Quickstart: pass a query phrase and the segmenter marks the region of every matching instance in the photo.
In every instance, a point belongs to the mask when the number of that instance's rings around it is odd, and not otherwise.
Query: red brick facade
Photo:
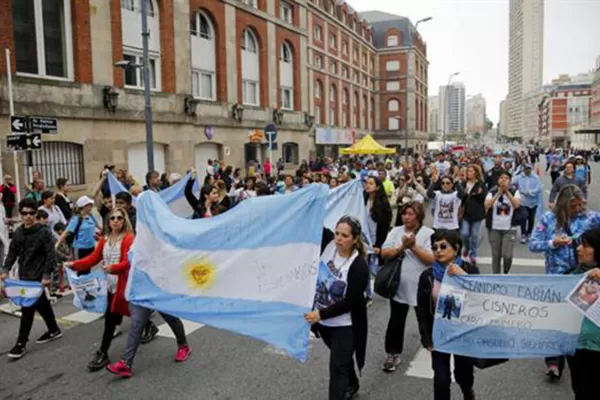
[[[121,0],[110,0],[111,30],[113,60],[113,64],[123,59],[123,40],[121,18]],[[124,71],[119,68],[113,68],[113,85],[120,88],[124,88]]]
[[[14,42],[12,18],[12,0],[0,0],[0,49],[2,50],[0,53],[0,76],[6,76],[6,59],[4,49],[8,48],[11,53],[11,70],[14,75],[16,68],[16,60],[14,54]]]
[[[175,54],[174,31],[174,15],[173,4],[174,0],[158,0],[159,16],[160,42],[161,54],[161,88],[162,92],[175,93],[175,88],[176,77]],[[187,20],[185,24],[190,24]]]
[[[90,7],[88,1],[83,1],[71,0],[72,12],[73,54],[75,80],[82,83],[91,84],[93,81],[92,58],[92,49],[90,23]]]

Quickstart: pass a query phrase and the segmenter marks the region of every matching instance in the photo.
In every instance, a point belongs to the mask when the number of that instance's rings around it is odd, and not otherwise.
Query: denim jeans
[[[469,257],[474,258],[477,256],[477,252],[480,228],[483,221],[477,221],[471,222],[464,219],[461,224],[461,236],[463,240],[463,245],[467,252]]]
[[[525,211],[528,216],[521,221],[521,237],[527,236],[531,235],[534,228],[535,219],[537,210],[537,206],[531,207],[521,206]]]
[[[131,367],[141,340],[142,333],[149,320],[150,316],[153,311],[147,308],[133,305],[130,304],[131,318],[131,325],[127,340],[125,352],[123,359],[128,366]],[[175,335],[178,346],[187,345],[184,326],[179,318],[158,312],[169,326]]]
[[[379,259],[378,255],[373,254],[369,254],[368,257],[369,265],[368,263],[369,269],[369,277],[368,284],[366,290],[366,297],[368,298],[372,298],[372,290],[371,283],[373,279],[374,275],[375,277],[377,273]]]
[[[471,358],[457,355],[454,355],[433,351],[431,352],[432,364],[432,368],[434,371],[434,400],[451,400],[451,395],[452,373],[450,363],[450,358],[454,356],[454,377],[462,392],[465,400],[474,400],[473,392],[474,380],[474,366]]]

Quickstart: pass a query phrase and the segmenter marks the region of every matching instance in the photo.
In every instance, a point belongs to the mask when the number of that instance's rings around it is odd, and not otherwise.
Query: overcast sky
[[[408,17],[414,22],[425,17],[432,16],[433,20],[420,24],[418,29],[428,46],[429,76],[429,95],[438,95],[439,85],[446,85],[450,73],[461,72],[454,80],[465,82],[468,94],[482,93],[486,99],[488,116],[496,125],[499,117],[499,103],[506,96],[508,88],[508,46],[509,0],[346,0],[356,11],[378,10]],[[596,58],[600,55],[600,0],[545,0],[544,82],[548,82],[562,73],[575,74],[589,71],[594,67]]]

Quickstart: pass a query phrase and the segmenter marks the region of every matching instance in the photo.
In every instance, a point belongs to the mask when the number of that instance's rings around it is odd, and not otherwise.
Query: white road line
[[[513,266],[530,267],[540,267],[540,268],[545,266],[545,260],[543,259],[516,258],[515,258],[513,260]],[[491,257],[477,257],[477,264],[487,265],[491,265]]]
[[[433,372],[430,352],[425,349],[421,348],[417,353],[411,362],[405,374],[407,376],[428,379],[433,379]],[[455,370],[454,369],[454,361],[451,357],[451,371]]]
[[[204,326],[203,324],[185,320],[182,320],[184,327],[186,335],[187,336]],[[165,322],[158,327],[159,329],[158,336],[169,338],[176,338],[169,326]]]
[[[85,324],[93,322],[103,317],[103,314],[99,313],[93,313],[82,310],[79,311],[61,318],[61,319],[76,322],[81,324]]]
[[[20,317],[21,315],[20,308],[16,306],[13,303],[10,302],[0,305],[0,312]]]

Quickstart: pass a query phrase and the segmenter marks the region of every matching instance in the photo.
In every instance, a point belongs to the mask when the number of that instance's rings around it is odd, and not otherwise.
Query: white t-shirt
[[[511,222],[514,211],[514,208],[508,197],[508,196],[503,195],[492,205],[492,229],[497,230],[501,230],[506,231],[511,230]],[[520,200],[521,196],[518,190],[514,193],[513,197]],[[491,192],[486,196],[486,200],[491,199],[495,196]]]
[[[421,274],[428,266],[422,263],[411,250],[406,250],[402,265],[400,284],[393,300],[397,302],[413,306],[417,306],[417,295],[419,279]],[[383,249],[400,247],[403,238],[405,234],[405,228],[402,226],[393,228],[388,234],[386,240],[382,246]],[[431,251],[431,235],[435,232],[431,229],[422,225],[416,236],[416,245],[424,249]]]
[[[348,258],[340,257],[337,253],[335,242],[332,241],[323,252],[320,261],[314,303],[315,310],[322,310],[336,303],[345,298],[348,282],[347,283],[349,269],[358,254],[357,250]],[[352,321],[350,311],[341,315],[328,319],[319,321],[321,325],[331,327],[352,326]]]
[[[456,191],[449,193],[443,193],[440,191],[435,191],[433,223],[432,225],[434,229],[443,229],[454,230],[459,229],[458,213],[461,202]]]

